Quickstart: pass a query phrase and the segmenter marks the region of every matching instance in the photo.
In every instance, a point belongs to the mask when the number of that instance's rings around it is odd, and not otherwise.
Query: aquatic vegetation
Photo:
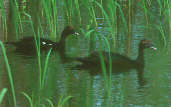
[[[4,99],[14,103],[9,106],[17,107],[17,100],[22,100],[15,91],[23,94],[22,97],[25,97],[31,107],[38,106],[45,106],[49,105],[53,107],[57,106],[62,107],[67,107],[72,106],[77,107],[84,106],[89,107],[94,106],[113,107],[113,105],[120,106],[128,106],[131,101],[135,101],[135,105],[141,105],[140,98],[135,98],[134,94],[139,95],[141,94],[137,88],[139,86],[131,79],[137,79],[132,75],[112,76],[112,61],[110,52],[116,52],[123,53],[127,56],[135,57],[137,50],[135,47],[139,40],[146,38],[155,41],[155,45],[160,48],[155,56],[152,52],[147,52],[149,57],[146,58],[147,64],[147,68],[151,70],[151,72],[145,72],[145,80],[150,81],[149,85],[143,85],[139,87],[152,86],[147,90],[143,90],[146,95],[145,91],[150,91],[152,92],[151,96],[143,96],[144,103],[154,105],[147,100],[152,98],[156,102],[162,102],[167,103],[167,100],[158,101],[159,96],[162,96],[158,94],[159,88],[158,83],[162,84],[163,88],[167,83],[169,87],[168,71],[162,72],[158,71],[163,63],[169,64],[170,43],[171,21],[171,2],[168,0],[158,0],[154,1],[150,0],[66,0],[62,1],[58,0],[38,0],[40,1],[32,0],[29,1],[25,0],[14,1],[6,0],[0,0],[0,26],[3,37],[0,37],[1,41],[0,42],[1,47],[0,60],[2,59],[5,64],[10,83],[9,87],[2,87],[4,88],[0,96],[0,104]],[[82,38],[81,36],[76,43],[72,38],[68,38],[67,43],[74,44],[75,48],[67,48],[67,53],[71,54],[72,57],[85,55],[93,50],[97,51],[101,50],[109,52],[109,68],[106,68],[103,54],[100,54],[100,62],[103,73],[103,80],[99,77],[92,77],[85,73],[84,75],[82,71],[79,72],[66,69],[67,64],[62,64],[60,58],[52,54],[51,50],[44,56],[41,54],[39,38],[44,37],[56,42],[60,39],[61,30],[67,25],[71,25],[76,26],[76,29],[81,31]],[[5,48],[2,42],[17,41],[25,36],[33,36],[36,41],[37,57],[34,57],[31,63],[23,61],[18,64],[18,60],[11,62],[11,58],[6,51],[8,52],[8,48]],[[162,91],[162,94],[167,98],[171,97],[166,94],[170,95],[166,90],[170,89],[165,87]],[[12,93],[12,98],[3,99],[3,96],[9,94]],[[24,86],[31,87],[29,91],[23,88]],[[2,79],[1,74],[5,72],[0,69],[0,79]],[[79,50],[76,48],[84,48],[86,49]],[[162,78],[160,81],[155,77]],[[154,87],[158,88],[153,92]],[[35,75],[33,77],[33,73],[38,73]],[[30,66],[29,70],[26,66]],[[109,69],[109,76],[107,73]],[[13,53],[10,50],[9,53]],[[76,53],[79,55],[74,55]]]

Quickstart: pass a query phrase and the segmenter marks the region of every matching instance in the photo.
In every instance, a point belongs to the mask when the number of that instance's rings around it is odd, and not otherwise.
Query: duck
[[[102,71],[101,57],[102,56],[104,60],[106,68],[108,69],[110,64],[109,62],[111,61],[112,68],[112,72],[126,72],[130,70],[131,69],[136,69],[140,71],[144,68],[145,64],[144,57],[144,50],[148,48],[150,48],[154,50],[157,50],[157,48],[155,48],[150,40],[142,39],[144,40],[141,40],[138,46],[138,55],[136,59],[132,59],[123,55],[117,53],[101,51],[96,51],[92,52],[86,57],[78,57],[74,59],[82,64],[76,65],[74,68],[76,69],[83,70],[91,70],[92,75],[93,74],[99,72],[99,70]]]
[[[15,51],[18,53],[25,55],[28,55],[37,53],[37,50],[40,49],[40,51],[47,51],[51,49],[55,51],[58,51],[61,56],[64,56],[65,54],[65,41],[68,36],[73,34],[75,35],[79,35],[79,33],[75,32],[74,28],[71,26],[66,26],[62,32],[61,34],[61,38],[59,42],[54,42],[50,40],[40,37],[36,37],[32,36],[28,37],[24,37],[24,38],[18,41],[14,42],[6,42],[6,44],[10,44],[15,46],[16,47]],[[40,48],[37,48],[38,47]]]

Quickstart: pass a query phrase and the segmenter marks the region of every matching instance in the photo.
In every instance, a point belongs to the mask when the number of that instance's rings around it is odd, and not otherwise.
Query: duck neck
[[[65,44],[66,36],[63,32],[60,40],[58,43],[59,51],[59,52],[61,56],[65,56]]]
[[[62,35],[60,40],[59,43],[62,48],[65,47],[65,43],[66,37],[63,35]]]
[[[136,60],[140,65],[142,67],[144,67],[144,49],[140,48],[139,48],[138,52],[138,56]]]

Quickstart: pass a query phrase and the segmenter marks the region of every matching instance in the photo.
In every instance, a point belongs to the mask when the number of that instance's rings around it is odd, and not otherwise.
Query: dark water
[[[113,39],[109,31],[109,27],[103,18],[99,14],[97,19],[98,25],[97,31],[99,35],[103,35],[107,37],[110,43],[111,49],[114,52],[120,53],[133,59],[137,58],[138,45],[139,41],[146,38],[150,39],[158,49],[157,51],[153,51],[149,49],[145,50],[145,66],[144,70],[143,79],[144,83],[140,84],[138,80],[137,72],[132,69],[130,73],[112,74],[111,102],[107,96],[107,91],[105,87],[106,85],[103,74],[91,75],[88,71],[84,70],[71,70],[70,68],[76,64],[78,64],[74,62],[62,63],[58,54],[59,53],[52,53],[50,57],[48,65],[45,85],[43,89],[39,90],[39,74],[40,68],[38,62],[38,58],[35,56],[29,57],[18,55],[12,51],[16,48],[10,46],[6,46],[7,50],[7,54],[9,62],[13,76],[17,100],[18,107],[29,107],[29,104],[27,100],[20,92],[24,92],[34,99],[40,99],[36,96],[41,96],[40,104],[41,103],[48,105],[45,99],[48,98],[53,101],[56,106],[61,96],[72,96],[72,98],[67,101],[65,107],[109,107],[109,105],[112,107],[167,107],[171,106],[171,71],[170,73],[171,63],[170,58],[171,58],[169,46],[169,40],[167,43],[167,49],[164,45],[163,39],[160,32],[156,26],[160,25],[167,28],[165,20],[161,19],[159,14],[159,10],[155,4],[150,11],[154,13],[149,17],[149,26],[146,26],[146,21],[143,9],[138,6],[132,23],[132,37],[128,37],[121,24],[117,34],[117,38],[116,47],[113,46]],[[88,38],[82,36],[77,38],[71,37],[67,39],[67,45],[66,52],[67,56],[74,57],[82,56],[81,57],[87,56],[90,47]],[[7,71],[1,50],[0,53],[0,88],[4,88],[6,87],[10,89],[10,85]],[[60,14],[58,25],[60,28],[58,34],[62,31],[61,23],[63,25],[67,23],[63,17],[62,11]],[[4,106],[8,107],[12,106],[10,102],[12,102],[12,98],[8,92],[9,97],[5,97],[3,104]],[[95,44],[95,50],[99,50],[101,46],[100,42],[97,37]],[[41,56],[41,68],[43,72],[45,61],[45,56]],[[23,35],[30,35],[30,30],[26,23],[26,29]],[[89,19],[85,19],[80,29],[85,29],[87,25],[86,22]],[[167,29],[164,29],[166,34],[168,34]],[[0,39],[3,35],[1,32]],[[81,8],[84,10],[84,7]],[[84,16],[84,13],[81,14]],[[48,34],[49,32],[45,32]]]

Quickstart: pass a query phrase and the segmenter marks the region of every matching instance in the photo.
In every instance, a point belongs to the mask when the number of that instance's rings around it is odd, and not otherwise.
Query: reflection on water
[[[28,101],[21,92],[27,93],[33,100],[38,101],[36,103],[41,103],[49,106],[45,99],[48,98],[57,106],[58,103],[61,96],[72,96],[72,98],[67,101],[65,107],[108,107],[110,101],[111,107],[148,106],[156,106],[156,102],[159,107],[166,107],[171,104],[170,100],[171,98],[171,91],[170,93],[171,85],[170,60],[171,56],[166,54],[166,52],[161,52],[160,46],[163,47],[163,43],[160,43],[158,40],[159,31],[154,27],[146,28],[144,24],[145,23],[145,18],[143,14],[142,9],[136,9],[137,13],[135,15],[132,27],[132,37],[125,36],[125,31],[122,32],[123,28],[122,23],[118,29],[116,47],[113,46],[113,39],[111,35],[110,29],[106,21],[102,20],[105,18],[98,18],[96,19],[99,25],[97,29],[98,35],[102,36],[106,36],[109,40],[112,52],[116,52],[130,57],[131,59],[135,59],[137,55],[139,41],[143,38],[150,38],[159,47],[159,51],[155,52],[148,50],[145,51],[145,67],[143,71],[132,70],[126,73],[112,74],[111,96],[111,100],[109,100],[107,93],[106,84],[103,73],[99,73],[95,75],[91,75],[90,71],[86,70],[77,70],[69,69],[78,63],[72,62],[62,63],[61,58],[58,53],[51,53],[48,64],[47,69],[47,73],[45,77],[45,83],[44,88],[40,89],[40,71],[44,71],[45,65],[46,55],[41,54],[40,63],[37,56],[25,56],[14,53],[12,47],[7,47],[7,54],[9,62],[13,76],[17,100],[17,105],[20,107],[29,107],[29,103]],[[79,57],[77,56],[85,57],[89,52],[89,40],[81,37],[77,39],[70,38],[67,40],[66,47],[67,55],[73,57]],[[2,53],[0,53],[0,89],[6,87],[10,90],[10,85],[6,67],[3,58]],[[7,107],[12,107],[12,97],[10,92],[7,97],[5,97],[3,104]],[[101,47],[106,48],[103,50],[108,50],[105,46],[105,41],[101,45],[99,38],[97,38],[94,50],[100,50]],[[88,18],[83,21],[83,27],[87,27]],[[26,24],[28,31],[24,32],[28,35],[30,35],[29,27]],[[153,23],[158,23],[159,19],[157,21],[156,17]],[[141,75],[136,72],[143,72],[143,75]],[[61,24],[67,23],[59,20]],[[100,16],[101,12],[97,15]]]
[[[106,98],[107,98],[106,94],[105,83],[103,74],[91,75],[89,71],[83,70],[82,71],[78,70],[70,70],[69,68],[75,64],[71,62],[63,64],[60,60],[60,56],[56,53],[52,53],[50,57],[48,66],[47,71],[45,87],[43,90],[39,91],[39,66],[38,61],[36,56],[30,56],[32,57],[25,56],[21,56],[15,53],[10,52],[12,53],[8,53],[8,57],[14,78],[15,88],[17,95],[17,100],[19,105],[29,105],[28,102],[22,94],[19,93],[24,92],[30,95],[34,94],[35,95],[40,95],[45,98],[49,98],[53,101],[59,100],[60,96],[65,95],[72,95],[73,97],[67,102],[68,106],[78,107],[83,106],[89,106],[94,107],[99,106],[103,106],[107,105]],[[157,100],[159,103],[164,104],[168,103],[169,100],[166,100],[171,96],[168,96],[170,92],[165,90],[170,90],[168,79],[169,80],[168,76],[166,76],[165,76],[165,80],[158,81],[158,79],[161,78],[159,73],[152,76],[152,72],[159,72],[163,70],[165,71],[165,75],[168,75],[168,68],[155,69],[156,66],[148,65],[148,63],[152,63],[151,58],[152,60],[155,53],[151,54],[146,53],[151,51],[146,51],[145,58],[146,65],[145,63],[145,68],[143,80],[146,83],[139,83],[139,78],[136,70],[132,70],[131,72],[125,73],[121,73],[116,75],[112,73],[112,86],[111,90],[112,100],[112,105],[120,106],[120,104],[124,104],[122,106],[138,105],[142,105],[145,103],[148,105],[152,105],[156,103],[149,99]],[[2,71],[1,77],[2,87],[10,87],[9,84],[7,72],[3,63],[0,67]],[[47,55],[42,55],[41,59],[42,71],[45,63],[45,56]],[[162,97],[162,101],[154,97],[158,96]],[[82,49],[79,51],[87,51],[87,49]],[[68,52],[68,56],[73,53]],[[159,86],[158,82],[161,84]],[[166,83],[162,82],[166,81]],[[159,89],[162,88],[162,90]]]

